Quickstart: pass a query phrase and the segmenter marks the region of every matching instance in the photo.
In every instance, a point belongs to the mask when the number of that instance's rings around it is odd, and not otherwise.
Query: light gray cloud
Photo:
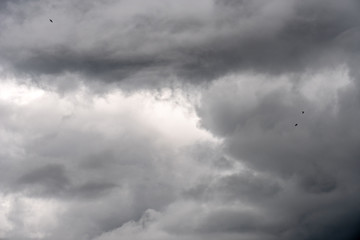
[[[155,95],[143,93],[127,96],[118,91],[102,96],[94,96],[89,93],[79,91],[61,96],[56,93],[32,88],[19,90],[21,86],[3,84],[10,96],[1,91],[0,98],[5,114],[1,121],[1,167],[7,171],[1,174],[0,201],[5,206],[1,210],[0,219],[5,227],[0,229],[2,236],[12,239],[22,238],[26,239],[37,238],[67,239],[92,238],[117,228],[130,221],[137,221],[148,208],[160,211],[177,199],[183,189],[204,173],[198,170],[210,160],[193,161],[192,154],[196,149],[188,150],[192,144],[203,145],[199,158],[204,154],[211,156],[212,147],[205,142],[212,140],[204,132],[196,128],[194,120],[185,117],[183,107],[155,100]],[[32,99],[27,99],[37,91],[41,91]],[[182,131],[187,131],[190,136],[183,137]],[[188,177],[185,173],[193,172],[193,176]],[[180,131],[167,131],[175,127]],[[163,110],[168,114],[163,116]]]

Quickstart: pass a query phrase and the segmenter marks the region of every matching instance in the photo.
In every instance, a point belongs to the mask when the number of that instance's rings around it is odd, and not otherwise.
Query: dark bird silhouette
[[[298,126],[297,122],[295,125],[296,126]]]
[[[52,23],[53,23],[53,20],[51,19],[48,20]]]
[[[302,114],[304,114],[304,111],[302,111]]]

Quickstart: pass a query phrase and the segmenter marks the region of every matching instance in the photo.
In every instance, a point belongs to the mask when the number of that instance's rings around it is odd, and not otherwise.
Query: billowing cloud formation
[[[358,239],[360,222],[359,166],[359,69],[359,3],[354,0],[337,1],[261,0],[140,1],[136,0],[72,1],[68,0],[54,1],[18,0],[0,2],[0,146],[0,239],[69,239],[113,240],[117,239],[154,240],[175,240],[222,239],[227,240]]]
[[[343,65],[331,70],[305,73],[299,81],[294,83],[292,77],[287,75],[271,79],[265,75],[249,73],[229,76],[218,80],[208,89],[203,91],[201,100],[197,108],[201,121],[201,125],[223,139],[225,157],[221,157],[212,163],[217,171],[207,171],[208,176],[201,177],[193,184],[183,191],[181,197],[174,201],[163,211],[147,210],[139,221],[131,221],[112,231],[101,235],[97,240],[109,240],[121,238],[146,239],[306,239],[357,239],[359,235],[358,227],[360,223],[358,202],[360,198],[358,185],[359,151],[356,143],[359,141],[357,126],[359,115],[356,110],[359,102],[357,87],[347,67]]]
[[[257,177],[252,182],[248,176],[245,183],[242,177],[236,175],[222,179],[216,186],[214,192],[225,192],[225,196],[235,199],[243,198],[259,208],[265,207],[264,211],[271,211],[277,219],[285,218],[287,222],[266,225],[265,232],[273,234],[274,239],[355,239],[360,218],[357,203],[360,198],[358,187],[359,151],[356,144],[360,139],[357,129],[357,124],[360,115],[356,111],[359,105],[358,90],[352,80],[346,67],[339,68],[316,74],[304,74],[304,79],[295,84],[287,76],[269,80],[262,77],[245,74],[232,76],[216,82],[204,95],[198,110],[204,127],[224,138],[226,153],[260,173],[270,176],[270,181]],[[258,220],[251,227],[260,227],[262,221]]]
[[[213,154],[217,151],[209,134],[195,127],[196,120],[191,112],[166,100],[157,100],[151,93],[140,93],[128,98],[117,91],[102,97],[94,97],[83,91],[62,97],[55,93],[10,83],[2,84],[3,92],[0,92],[2,118],[1,123],[1,169],[6,169],[1,176],[1,190],[5,195],[1,198],[4,209],[1,214],[5,228],[1,232],[2,236],[12,239],[22,238],[29,239],[33,236],[56,239],[87,239],[118,227],[131,220],[139,219],[145,210],[150,209],[160,210],[176,199],[177,195],[200,175],[204,175],[200,169],[205,164],[191,159],[192,145],[203,146],[204,151],[197,151],[201,159],[207,150],[214,159],[221,153]],[[171,92],[166,91],[158,96],[163,98]],[[44,209],[33,207],[44,203]],[[34,212],[35,216],[26,216],[29,211]],[[193,176],[186,176],[185,171],[190,175],[193,171]],[[53,220],[48,223],[49,214]],[[183,102],[182,98],[178,98],[178,102]],[[187,135],[182,135],[185,130]]]

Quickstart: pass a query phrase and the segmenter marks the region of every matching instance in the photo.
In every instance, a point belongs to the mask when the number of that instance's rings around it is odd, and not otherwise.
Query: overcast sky
[[[0,240],[11,240],[220,240],[356,240],[360,235],[360,46],[360,2],[355,0],[67,0],[0,0]]]

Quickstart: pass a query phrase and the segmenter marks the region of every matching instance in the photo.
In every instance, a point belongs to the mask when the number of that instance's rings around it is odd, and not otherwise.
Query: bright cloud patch
[[[218,155],[211,156],[216,149],[217,141],[209,133],[197,127],[197,118],[189,102],[179,93],[169,95],[169,90],[164,90],[162,94],[147,92],[126,95],[117,90],[105,95],[92,96],[88,90],[83,89],[61,96],[56,93],[7,81],[0,86],[4,92],[1,102],[1,111],[6,112],[6,117],[1,119],[2,142],[1,161],[2,168],[8,169],[1,176],[1,188],[15,193],[17,197],[6,197],[2,202],[3,214],[1,218],[4,237],[33,237],[40,238],[57,236],[58,231],[76,226],[78,230],[71,230],[66,238],[83,237],[84,231],[93,236],[107,229],[115,228],[124,222],[139,218],[147,208],[161,209],[192,184],[198,177],[207,175],[209,170],[205,163],[215,161]],[[211,157],[204,162],[191,158],[194,151],[201,155],[209,153]],[[57,214],[56,207],[51,204],[56,199],[62,215]],[[122,210],[113,214],[111,208],[116,205]],[[193,145],[198,145],[202,150],[198,151]],[[93,224],[99,225],[94,229]]]

